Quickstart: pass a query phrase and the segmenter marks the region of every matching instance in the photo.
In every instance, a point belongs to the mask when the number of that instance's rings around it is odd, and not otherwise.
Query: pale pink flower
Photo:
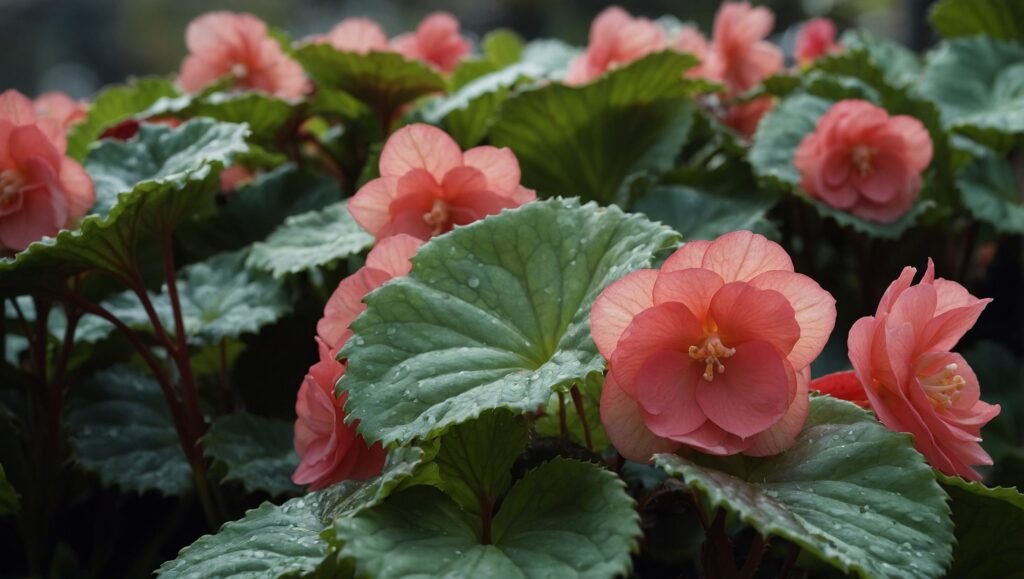
[[[609,285],[595,301],[590,318],[593,340],[610,365],[601,401],[602,424],[617,450],[628,459],[646,463],[654,452],[671,452],[684,446],[714,455],[742,454],[761,456],[778,453],[792,445],[808,413],[809,366],[823,348],[835,323],[835,299],[810,278],[794,272],[790,258],[780,246],[750,231],[737,231],[714,240],[689,242],[667,259],[660,270],[638,270]]]
[[[38,119],[52,119],[61,125],[66,130],[86,119],[87,113],[87,106],[84,102],[75,100],[62,92],[52,91],[38,96],[34,101],[34,109]]]
[[[794,164],[801,175],[801,187],[811,196],[834,208],[843,210],[864,219],[885,223],[895,221],[909,210],[918,196],[921,186],[921,175],[932,159],[933,147],[929,133],[918,119],[901,115],[890,117],[884,109],[862,100],[846,100],[835,103],[819,121],[816,130],[805,137],[795,153]]]
[[[806,23],[801,29],[796,39],[794,52],[797,63],[801,65],[806,65],[823,56],[841,51],[842,47],[836,42],[836,29],[834,23],[829,18],[814,18]]]
[[[392,49],[410,59],[420,60],[446,73],[452,72],[463,58],[468,55],[471,49],[469,41],[460,34],[460,24],[454,16],[446,12],[436,12],[429,15],[420,23],[415,32],[401,35],[392,41]]]
[[[673,49],[679,52],[691,54],[699,60],[700,64],[687,70],[685,76],[693,78],[708,78],[709,80],[712,73],[707,66],[709,56],[711,51],[711,47],[707,40],[699,30],[692,26],[684,26],[679,32],[675,40],[672,45]]]
[[[747,140],[751,140],[761,120],[774,106],[773,97],[765,96],[743,103],[732,105],[726,111],[723,122]]]
[[[971,466],[993,464],[991,459],[981,446],[981,428],[1000,413],[1000,406],[981,402],[977,377],[962,356],[950,351],[975,322],[991,299],[978,299],[956,282],[934,277],[934,266],[930,259],[926,271],[918,285],[911,285],[917,269],[908,266],[885,292],[874,315],[859,319],[851,329],[848,338],[849,357],[856,376],[880,421],[892,430],[914,434],[914,445],[932,466],[947,474],[977,480],[981,477]]]
[[[712,78],[722,80],[734,94],[751,89],[768,76],[781,70],[784,58],[780,48],[764,40],[770,33],[774,23],[774,15],[768,8],[751,6],[748,2],[726,2],[721,5],[715,18],[713,34],[713,49],[709,57],[708,67]]]
[[[181,87],[188,92],[196,92],[225,77],[231,77],[236,88],[260,91],[281,98],[292,99],[301,97],[306,93],[308,84],[301,66],[286,55],[276,39],[271,37],[264,22],[250,14],[219,11],[205,14],[191,22],[186,31],[186,43],[190,53],[183,62],[178,80]]]
[[[601,12],[593,21],[590,31],[589,44],[585,53],[576,57],[571,64],[565,80],[568,85],[581,85],[592,81],[613,68],[627,64],[650,54],[667,48],[667,40],[664,31],[657,23],[645,18],[635,18],[621,8],[614,5]]]
[[[361,54],[366,54],[370,52],[390,52],[390,48],[388,38],[385,32],[379,24],[369,18],[346,18],[333,27],[328,33],[313,40],[314,42],[329,44],[340,51],[353,52]]]
[[[0,252],[20,251],[45,236],[54,236],[60,229],[71,227],[89,211],[95,201],[95,190],[92,180],[79,163],[65,156],[66,146],[64,125],[55,118],[38,119],[31,100],[16,91],[8,90],[0,95]]]
[[[349,210],[359,224],[379,239],[400,233],[405,233],[424,240],[450,230],[456,225],[464,225],[509,208],[517,207],[536,198],[535,192],[521,186],[519,161],[509,149],[481,146],[463,152],[455,141],[441,129],[423,124],[412,124],[395,132],[385,143],[379,162],[380,177],[365,184],[349,202]]]

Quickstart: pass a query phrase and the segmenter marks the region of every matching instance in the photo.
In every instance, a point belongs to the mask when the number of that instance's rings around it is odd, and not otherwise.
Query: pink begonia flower
[[[380,177],[365,184],[348,203],[349,210],[359,224],[379,239],[400,233],[405,233],[424,240],[450,230],[456,225],[464,225],[509,208],[517,207],[536,198],[535,192],[521,186],[519,161],[509,149],[481,146],[463,152],[455,141],[442,130],[425,124],[412,124],[395,132],[385,143],[379,162]]]
[[[814,18],[806,23],[801,29],[796,38],[794,54],[798,64],[805,65],[825,55],[838,52],[843,48],[836,42],[836,28],[833,22],[827,18]]]
[[[752,7],[748,2],[725,2],[718,10],[714,24],[712,47],[708,64],[713,78],[721,79],[734,94],[751,89],[767,77],[782,69],[784,58],[780,48],[764,40],[770,33],[774,23],[774,15],[767,7]]]
[[[249,183],[254,179],[255,175],[245,165],[233,165],[223,169],[220,174],[219,179],[221,192],[226,193],[234,192],[236,189]]]
[[[46,118],[56,120],[65,130],[85,120],[87,114],[87,105],[81,101],[77,101],[65,94],[57,91],[51,91],[38,96],[33,103],[36,116],[41,119]]]
[[[446,12],[436,12],[429,15],[420,23],[415,32],[401,35],[392,41],[392,49],[408,58],[422,61],[446,73],[452,72],[461,60],[470,53],[471,47],[469,41],[460,34],[460,24],[454,16]]]
[[[805,137],[795,153],[794,164],[801,175],[801,187],[811,196],[834,208],[846,211],[864,219],[886,223],[895,221],[911,208],[921,188],[921,175],[932,159],[933,148],[931,138],[921,122],[914,118],[902,115],[890,117],[884,109],[862,100],[846,100],[835,103],[819,121],[816,130]]]
[[[612,6],[604,10],[595,18],[590,29],[589,44],[585,53],[576,57],[571,64],[564,82],[570,85],[582,85],[592,81],[613,68],[624,65],[667,47],[667,39],[664,31],[657,23],[645,18],[635,18],[620,7]]]
[[[933,466],[948,475],[957,475],[978,481],[981,477],[971,466],[992,464],[992,460],[979,444],[981,428],[1000,413],[1000,406],[981,402],[978,379],[963,357],[950,351],[975,323],[990,299],[978,299],[956,282],[934,277],[934,266],[930,259],[927,269],[919,284],[911,286],[917,269],[908,266],[884,293],[874,316],[863,317],[854,324],[848,336],[849,357],[855,374],[879,420],[891,430],[913,434],[915,446]]]
[[[0,252],[20,251],[45,236],[54,236],[60,229],[71,227],[89,211],[95,201],[95,190],[92,180],[79,163],[65,156],[66,142],[64,125],[55,118],[37,118],[32,101],[16,91],[8,90],[0,95]]]
[[[687,70],[683,75],[692,78],[706,78],[710,79],[712,73],[708,68],[707,63],[711,48],[707,40],[698,29],[692,26],[684,26],[678,33],[675,40],[672,45],[673,49],[679,52],[691,54],[697,58],[700,62],[698,65]]]
[[[348,326],[366,307],[362,300],[368,293],[394,277],[405,275],[412,269],[410,259],[423,242],[410,236],[400,235],[383,240],[369,253],[365,266],[341,282],[329,300],[322,319],[318,322],[316,339],[321,360],[311,367],[299,390],[296,403],[295,448],[300,458],[300,464],[292,477],[293,482],[316,490],[344,480],[370,478],[380,473],[386,458],[386,450],[377,442],[370,447],[356,431],[358,423],[346,424],[344,409],[347,391],[335,398],[335,386],[345,371],[345,365],[336,360],[337,353],[351,335]]]
[[[300,65],[286,55],[277,41],[269,35],[265,23],[251,14],[220,11],[205,14],[192,21],[186,31],[186,43],[190,53],[183,61],[178,82],[186,92],[196,92],[224,77],[232,77],[236,88],[261,91],[280,98],[293,99],[304,95],[308,87],[308,82]]]
[[[390,52],[389,40],[385,32],[379,24],[369,18],[346,18],[333,27],[327,34],[314,38],[313,42],[329,44],[340,51],[353,52],[361,54],[366,54],[370,52]]]
[[[981,427],[999,414],[1000,406],[983,403],[977,377],[962,356],[949,351],[975,324],[990,299],[978,299],[956,282],[935,278],[935,266],[929,258],[927,270],[919,285],[911,285],[917,268],[904,266],[903,272],[887,289],[874,316],[867,316],[854,323],[847,340],[854,375],[874,412],[892,430],[912,433],[914,445],[934,467],[950,475],[957,475],[975,481],[982,478],[972,466],[993,462],[981,447]]]
[[[810,389],[827,395],[854,403],[864,408],[869,408],[869,402],[862,386],[853,371],[839,371],[811,380]]]
[[[723,122],[747,140],[751,139],[756,131],[760,121],[774,106],[774,99],[765,96],[743,103],[732,105],[727,109]]]
[[[602,423],[616,449],[627,459],[646,463],[654,452],[672,452],[683,446],[718,455],[742,453],[755,456],[776,454],[791,446],[807,418],[809,366],[823,348],[835,323],[835,299],[810,278],[794,272],[790,256],[777,244],[749,231],[736,231],[710,241],[689,242],[667,259],[660,270],[638,270],[609,285],[596,299],[590,318],[593,340],[610,365],[601,400]]]

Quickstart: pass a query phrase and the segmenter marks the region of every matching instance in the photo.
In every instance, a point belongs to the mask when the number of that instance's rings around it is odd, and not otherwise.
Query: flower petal
[[[794,308],[782,293],[772,289],[759,289],[745,282],[732,282],[724,285],[713,297],[709,311],[724,344],[730,347],[735,347],[749,341],[764,341],[773,345],[782,356],[789,356],[800,337],[801,329],[796,320]]]
[[[797,437],[804,427],[809,411],[809,401],[808,386],[810,371],[808,367],[795,374],[796,392],[786,413],[780,421],[768,429],[751,437],[749,446],[743,453],[752,456],[769,456],[783,452],[793,446]]]
[[[394,277],[407,275],[412,267],[411,259],[422,245],[423,241],[412,236],[403,234],[399,234],[384,239],[377,243],[367,256],[365,267],[382,271]]]
[[[499,194],[510,197],[515,195],[520,185],[521,175],[521,169],[517,158],[510,149],[490,146],[481,146],[467,150],[463,155],[463,162],[465,166],[472,167],[480,171],[486,178],[487,188]]]
[[[725,282],[747,281],[761,273],[775,270],[794,271],[792,260],[782,247],[761,235],[746,231],[737,231],[723,235],[711,243],[703,257],[702,266],[719,274]]]
[[[651,307],[636,315],[620,337],[610,361],[610,372],[614,374],[616,381],[627,394],[635,397],[636,376],[651,354],[664,350],[686,352],[690,345],[696,344],[703,339],[703,332],[699,322],[684,305],[672,302]]]
[[[835,326],[836,314],[835,300],[830,293],[821,288],[819,284],[809,277],[801,274],[777,271],[763,273],[751,280],[750,284],[757,288],[777,291],[785,297],[793,308],[796,321],[799,326],[800,336],[787,357],[794,368],[798,369],[809,365],[822,351]]]
[[[666,259],[661,269],[663,273],[679,270],[695,268],[701,268],[703,260],[711,241],[698,240],[684,243],[682,247],[677,250]]]
[[[785,367],[786,363],[771,343],[755,341],[736,346],[736,354],[723,361],[726,371],[720,374],[716,373],[712,381],[704,381],[697,386],[696,399],[708,419],[727,432],[743,438],[749,437],[764,431],[781,420],[787,411],[791,390],[796,389],[795,380]]]
[[[381,177],[367,182],[349,201],[347,206],[349,211],[358,224],[370,233],[380,238],[380,233],[391,219],[390,207],[397,195],[398,189],[398,179]]]
[[[647,427],[642,417],[639,405],[621,390],[621,389],[610,374],[606,377],[601,396],[600,411],[602,424],[615,449],[626,459],[642,463],[648,463],[654,454],[672,452],[679,448],[679,443],[656,436]]]
[[[652,432],[658,436],[667,437],[686,434],[699,428],[707,419],[696,400],[697,383],[701,378],[702,369],[685,353],[665,350],[653,354],[647,359],[636,378],[636,400],[640,406],[644,421]]]
[[[644,269],[632,272],[607,286],[596,299],[592,308],[590,318],[591,333],[601,355],[607,359],[611,358],[621,335],[637,314],[653,306],[653,289],[658,276],[657,270]]]
[[[463,164],[462,152],[458,145],[447,133],[433,126],[417,123],[401,128],[389,137],[382,151],[379,164],[381,176],[400,178],[410,171],[420,169],[428,172],[440,183],[448,171]]]

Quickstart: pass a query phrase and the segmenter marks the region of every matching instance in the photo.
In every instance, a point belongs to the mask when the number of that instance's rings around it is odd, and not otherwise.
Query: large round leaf
[[[91,144],[98,139],[105,130],[143,111],[162,98],[173,97],[179,94],[170,80],[155,77],[137,79],[125,85],[109,87],[97,95],[91,104],[85,120],[71,128],[68,133],[68,155],[77,159],[85,158]]]
[[[634,269],[648,265],[654,253],[668,245],[675,236],[668,228],[612,207],[603,210],[594,204],[580,205],[576,200],[552,200],[530,204],[493,216],[434,239],[419,250],[409,276],[392,281],[365,298],[369,308],[352,326],[355,333],[341,352],[350,362],[338,389],[350,392],[346,410],[367,439],[406,443],[418,437],[428,437],[490,409],[507,408],[519,412],[535,410],[546,403],[554,387],[565,387],[605,368],[589,333],[589,312],[594,299],[605,286]]]
[[[950,496],[957,541],[953,554],[953,564],[949,572],[948,577],[999,577],[1005,579],[1024,577],[1024,495],[1012,488],[989,488],[978,482],[968,482],[958,477],[939,476],[939,480]]]
[[[735,513],[743,521],[767,536],[777,536],[793,542],[846,573],[854,573],[862,577],[941,577],[951,559],[953,534],[946,497],[908,435],[891,432],[854,404],[827,397],[812,398],[810,417],[793,447],[781,455],[761,459],[743,458],[730,464],[729,472],[712,467],[727,462],[708,460],[703,466],[675,455],[656,455],[657,463],[713,505]]]
[[[294,428],[292,422],[249,414],[232,414],[217,418],[201,441],[205,456],[221,463],[225,468],[224,481],[237,481],[249,492],[262,491],[275,496],[300,490],[289,480],[300,461],[293,447]]]
[[[276,277],[304,271],[333,262],[359,252],[372,245],[374,238],[355,222],[348,210],[345,202],[337,202],[322,209],[290,217],[264,241],[254,244],[249,260],[249,266],[272,273]]]

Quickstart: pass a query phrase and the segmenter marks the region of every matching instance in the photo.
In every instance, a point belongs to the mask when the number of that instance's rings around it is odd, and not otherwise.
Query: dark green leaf
[[[346,410],[361,421],[358,429],[370,440],[406,443],[418,437],[429,437],[493,408],[527,412],[547,403],[553,388],[563,388],[604,370],[604,363],[589,334],[589,313],[592,302],[605,286],[634,269],[648,265],[655,252],[668,246],[675,236],[671,231],[640,216],[628,216],[614,206],[604,210],[591,203],[581,207],[576,200],[553,200],[528,204],[435,238],[419,250],[410,276],[394,280],[366,298],[368,309],[352,326],[356,334],[341,352],[350,362],[339,388],[350,392]]]
[[[131,367],[118,366],[101,372],[73,387],[67,418],[75,459],[82,466],[98,475],[105,486],[117,486],[126,491],[143,492],[156,489],[166,495],[182,495],[192,488],[191,470],[180,444],[176,430],[159,385],[153,378]]]
[[[283,130],[299,108],[298,104],[275,98],[265,93],[252,91],[239,93],[218,92],[204,93],[193,96],[189,95],[175,98],[164,98],[159,100],[146,110],[137,115],[142,118],[169,116],[182,119],[201,117],[208,117],[222,122],[235,123],[245,123],[249,126],[252,139],[260,142],[274,144],[282,135]]]
[[[291,475],[300,463],[294,449],[293,438],[294,429],[292,422],[247,414],[233,414],[221,417],[214,422],[201,442],[206,456],[225,465],[227,470],[224,481],[237,481],[249,492],[262,491],[275,496],[300,490],[291,481]]]
[[[769,179],[783,186],[796,186],[800,180],[800,175],[793,164],[793,158],[796,150],[804,138],[815,130],[818,122],[832,104],[829,100],[818,97],[800,93],[785,99],[762,119],[755,134],[749,156],[749,160],[757,176],[763,179]]]
[[[239,577],[269,579],[311,572],[320,564],[327,552],[327,545],[319,536],[322,526],[316,515],[316,501],[308,496],[289,500],[280,506],[267,503],[247,512],[244,518],[226,524],[214,535],[205,535],[189,546],[181,550],[177,558],[162,565],[157,571],[159,579],[223,579]]]
[[[906,87],[910,86],[918,81],[921,73],[921,65],[916,55],[901,44],[876,37],[866,30],[862,29],[847,30],[840,39],[840,43],[847,51],[865,51],[873,63],[881,70],[886,81],[894,87]]]
[[[682,73],[697,62],[692,56],[669,52],[652,55],[613,71],[591,84],[580,87],[552,84],[523,93],[503,103],[490,134],[493,145],[508,147],[515,151],[523,171],[523,185],[536,189],[541,196],[575,195],[604,204],[615,202],[628,178],[639,173],[660,173],[671,167],[687,137],[693,114],[692,95],[707,88],[706,83],[682,78]]]
[[[948,38],[983,35],[1002,40],[1024,40],[1024,0],[941,0],[932,6],[930,17],[931,23],[941,36]]]
[[[793,542],[843,572],[865,577],[941,577],[950,562],[953,538],[946,497],[908,435],[890,431],[875,420],[872,415],[850,403],[829,397],[812,397],[810,415],[793,448],[779,455],[765,458],[740,457],[736,460],[707,459],[705,467],[675,455],[656,455],[656,462],[715,507],[725,508],[766,536],[777,536]],[[715,464],[728,465],[730,473],[711,467]]]
[[[111,87],[98,94],[90,107],[87,118],[81,123],[71,128],[68,135],[68,156],[80,160],[85,157],[91,144],[98,139],[105,130],[133,116],[149,107],[160,98],[177,96],[178,92],[171,81],[161,78],[141,78],[133,81],[126,85]]]
[[[2,464],[0,466],[0,517],[12,514],[16,514],[20,509],[20,497],[8,480]]]
[[[546,408],[545,413],[534,421],[534,427],[537,435],[552,437],[562,436],[582,447],[587,443],[582,421],[574,406],[571,395],[567,392],[551,398]],[[600,419],[600,401],[603,377],[594,376],[578,386],[583,404],[584,414],[590,434],[592,450],[598,454],[612,447]],[[560,397],[564,404],[566,432],[562,434],[560,420]]]
[[[743,229],[763,229],[767,226],[766,213],[777,202],[777,196],[753,186],[742,191],[730,187],[727,181],[723,180],[709,188],[700,188],[683,185],[660,185],[649,190],[633,205],[633,209],[664,222],[680,233],[684,240],[713,239],[725,233]]]
[[[485,413],[473,420],[453,427],[440,438],[441,447],[435,460],[439,468],[440,488],[466,511],[479,514],[483,503],[488,508],[507,491],[511,481],[511,470],[513,462],[526,448],[528,432],[524,424],[512,413],[500,409]]]
[[[612,473],[588,463],[558,458],[525,475],[511,490],[494,518],[491,545],[481,545],[481,523],[435,489],[420,487],[399,493],[382,505],[349,519],[339,519],[333,527],[343,556],[355,558],[357,577],[389,578],[416,576],[555,578],[559,577],[608,578],[627,574],[631,566],[630,555],[640,534],[639,519],[621,480]]]
[[[338,202],[319,210],[290,217],[263,242],[254,244],[249,261],[251,267],[270,272],[276,277],[308,270],[358,253],[372,245],[373,237],[358,225],[347,210],[345,202]]]
[[[974,217],[991,225],[999,232],[1013,234],[1024,234],[1024,188],[1018,183],[1012,167],[1006,160],[994,154],[989,154],[975,159],[957,178],[964,204]]]
[[[1024,577],[1024,495],[1012,488],[989,488],[978,482],[968,482],[958,477],[949,477],[939,474],[939,480],[951,499],[952,514],[956,532],[956,544],[953,554],[953,564],[948,573],[947,577],[998,577],[1007,579]]]
[[[386,462],[380,475],[371,479],[361,481],[351,480],[335,484],[319,492],[320,510],[318,515],[326,524],[338,518],[354,516],[364,510],[378,505],[394,492],[400,489],[421,484],[436,486],[439,482],[437,464],[426,463],[437,449],[427,452],[418,447],[399,447],[389,451]]]

